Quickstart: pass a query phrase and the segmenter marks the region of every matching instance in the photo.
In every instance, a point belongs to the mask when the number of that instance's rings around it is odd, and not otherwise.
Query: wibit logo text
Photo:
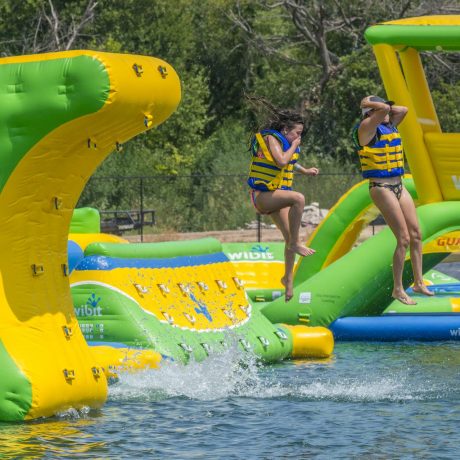
[[[102,298],[96,296],[93,292],[87,300],[85,304],[78,307],[74,307],[75,313],[78,316],[102,316],[102,308],[98,305],[101,299]]]
[[[460,340],[460,328],[456,329],[451,329],[450,332],[451,337],[458,337]]]
[[[228,258],[231,260],[271,260],[275,259],[273,253],[269,252],[250,252],[243,251],[243,252],[228,253]]]
[[[102,316],[102,309],[100,306],[96,307],[92,307],[88,305],[83,305],[79,307],[74,307],[75,313],[76,315],[80,317],[97,316]]]

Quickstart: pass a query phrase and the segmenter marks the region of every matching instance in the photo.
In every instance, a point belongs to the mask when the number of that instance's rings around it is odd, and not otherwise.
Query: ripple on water
[[[14,425],[0,424],[0,458],[76,458],[245,458],[354,458],[433,457],[453,458],[460,421],[460,344],[338,344],[332,359],[321,361],[293,361],[265,366],[233,347],[201,363],[192,362],[187,366],[167,361],[158,369],[135,374],[121,373],[119,382],[110,386],[108,401],[101,411],[70,411],[50,420]]]
[[[120,380],[109,388],[109,399],[113,401],[160,401],[173,397],[183,397],[195,400],[211,401],[232,397],[272,399],[277,398],[291,398],[308,401],[319,401],[323,400],[356,402],[387,401],[399,402],[415,400],[436,400],[458,395],[458,387],[449,385],[449,381],[431,378],[427,373],[420,375],[420,360],[415,356],[418,365],[414,366],[414,356],[398,352],[393,360],[379,360],[380,364],[372,363],[372,357],[368,356],[366,361],[361,358],[360,366],[351,371],[344,362],[340,364],[346,368],[345,376],[338,378],[335,366],[326,361],[324,362],[284,363],[278,366],[262,366],[256,359],[232,347],[220,354],[214,355],[204,362],[191,362],[187,366],[172,362],[166,362],[158,369],[133,374],[125,373],[120,375]],[[457,367],[457,376],[460,376],[460,371]]]

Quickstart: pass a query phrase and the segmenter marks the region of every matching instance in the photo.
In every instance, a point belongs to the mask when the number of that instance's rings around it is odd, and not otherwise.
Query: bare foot
[[[422,285],[413,286],[413,291],[427,296],[434,296],[434,292],[430,291],[425,284],[420,284]]]
[[[400,293],[395,293],[395,291],[392,295],[393,298],[406,305],[415,305],[418,303],[414,300],[404,292]]]
[[[316,252],[314,249],[306,247],[299,243],[295,244],[288,247],[288,250],[292,251],[300,255],[301,256],[308,256],[312,255]]]
[[[291,300],[293,296],[293,282],[291,281],[287,283],[286,284],[285,278],[284,276],[281,280],[282,285],[285,286],[285,302],[287,302]]]

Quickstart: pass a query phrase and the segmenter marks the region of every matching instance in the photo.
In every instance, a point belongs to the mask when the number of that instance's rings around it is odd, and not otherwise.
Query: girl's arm
[[[298,163],[297,162],[294,166],[294,170],[304,175],[313,176],[315,176],[319,174],[319,169],[315,167],[307,168],[304,167]]]
[[[402,122],[408,111],[408,108],[404,106],[400,106],[392,105],[391,110],[389,114],[391,123],[395,126]]]
[[[268,135],[266,138],[269,150],[274,160],[278,167],[282,168],[286,166],[291,160],[293,155],[300,144],[301,140],[300,138],[294,140],[288,150],[284,152],[283,151],[279,142],[274,136]]]
[[[362,146],[368,145],[372,140],[376,134],[377,127],[382,123],[386,116],[390,113],[391,106],[383,102],[371,101],[368,96],[361,104],[361,108],[370,108],[371,110],[368,117],[362,120],[358,129],[358,136],[359,144]]]

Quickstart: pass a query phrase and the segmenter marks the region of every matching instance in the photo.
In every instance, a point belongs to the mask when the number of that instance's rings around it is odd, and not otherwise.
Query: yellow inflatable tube
[[[334,347],[334,340],[332,332],[328,329],[324,327],[312,327],[301,325],[282,325],[290,331],[293,341],[293,350],[290,357],[294,359],[309,358],[327,358],[332,355]]]
[[[146,369],[154,369],[158,368],[162,358],[161,354],[153,350],[141,350],[126,348],[115,348],[108,346],[93,346],[90,351],[107,378],[117,378],[120,372],[131,372]]]

